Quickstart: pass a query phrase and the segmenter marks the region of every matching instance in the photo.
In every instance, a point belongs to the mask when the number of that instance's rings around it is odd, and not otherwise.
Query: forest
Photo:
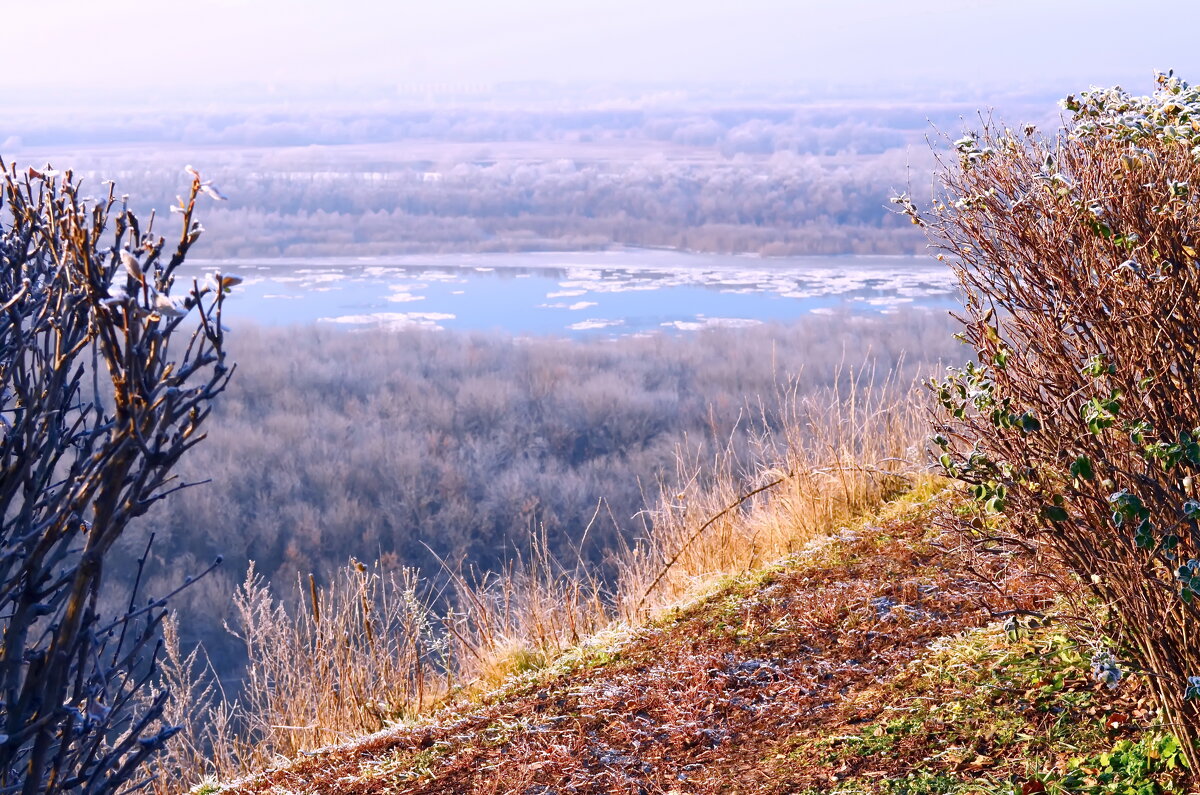
[[[192,163],[213,180],[230,200],[205,212],[204,257],[351,256],[444,251],[578,250],[622,246],[658,246],[726,253],[797,254],[911,254],[923,249],[923,238],[883,200],[892,190],[927,190],[932,164],[925,138],[959,128],[974,105],[961,99],[912,104],[889,98],[831,99],[736,93],[714,96],[616,94],[553,99],[511,88],[499,99],[435,103],[398,100],[368,106],[340,103],[320,112],[289,107],[158,113],[117,119],[110,114],[74,113],[66,117],[17,109],[0,126],[7,158],[72,167],[87,191],[105,192],[104,180],[115,180],[142,214],[174,204],[184,164]],[[1021,121],[1044,122],[1045,105],[1018,96],[1005,101],[1006,109]]]
[[[603,577],[610,554],[635,541],[646,525],[640,512],[680,476],[677,460],[687,462],[682,476],[703,482],[716,459],[731,454],[739,471],[756,472],[780,453],[759,442],[784,423],[789,399],[889,378],[906,389],[935,362],[961,356],[941,314],[915,311],[888,316],[816,316],[788,325],[592,341],[450,333],[421,330],[348,332],[318,327],[280,329],[247,327],[236,332],[236,372],[208,427],[209,436],[180,466],[182,481],[211,481],[179,492],[122,541],[125,559],[132,562],[154,532],[151,592],[165,592],[221,554],[225,565],[178,596],[185,645],[201,639],[218,666],[236,666],[240,645],[222,628],[223,611],[250,561],[283,593],[311,573],[321,582],[352,558],[398,567],[416,565],[435,580],[445,565],[487,572],[529,555],[535,539],[566,566],[582,561]]]

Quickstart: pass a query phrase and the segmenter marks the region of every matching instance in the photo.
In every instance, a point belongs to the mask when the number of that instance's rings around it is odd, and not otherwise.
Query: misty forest
[[[551,95],[527,97],[515,89],[508,100],[521,109],[497,110],[482,104],[373,112],[343,111],[314,116],[286,109],[228,114],[159,114],[119,121],[106,117],[9,119],[11,151],[25,161],[71,167],[96,192],[102,180],[117,180],[135,208],[163,212],[178,192],[179,163],[194,162],[229,194],[229,203],[207,209],[203,220],[210,233],[197,257],[376,255],[402,252],[562,250],[630,246],[664,246],[699,251],[786,254],[911,254],[922,250],[925,242],[907,221],[883,210],[891,191],[929,182],[930,154],[923,141],[939,129],[954,130],[976,105],[957,98],[917,108],[869,99],[797,98],[786,94],[689,99],[602,95],[600,101],[643,105],[629,110],[560,109]],[[1035,96],[1019,96],[1008,104],[1025,118],[1054,122]]]

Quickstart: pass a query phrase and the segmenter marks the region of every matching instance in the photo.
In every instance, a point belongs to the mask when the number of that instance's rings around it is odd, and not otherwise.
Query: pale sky
[[[31,88],[75,101],[80,91],[135,98],[167,90],[181,98],[193,89],[208,94],[239,85],[286,94],[315,87],[391,90],[405,84],[541,81],[684,83],[884,84],[1034,86],[1059,91],[1118,82],[1137,92],[1149,91],[1152,70],[1172,67],[1186,79],[1200,81],[1200,50],[1190,39],[1200,27],[1200,2],[1125,3],[1108,0],[962,0],[958,2],[724,0],[392,0],[0,0],[5,56],[0,91],[24,93]]]

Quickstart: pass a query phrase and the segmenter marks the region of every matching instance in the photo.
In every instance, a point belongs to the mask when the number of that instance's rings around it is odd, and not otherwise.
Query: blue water
[[[244,277],[224,307],[229,324],[245,317],[266,325],[325,323],[348,328],[421,326],[465,330],[500,330],[515,334],[601,335],[616,336],[659,330],[689,331],[712,326],[734,326],[791,320],[807,315],[839,312],[888,313],[911,307],[939,312],[956,306],[956,284],[947,266],[924,257],[820,257],[768,258],[697,254],[651,250],[625,250],[608,252],[436,255],[377,258],[194,261],[179,274],[185,278],[216,270]]]

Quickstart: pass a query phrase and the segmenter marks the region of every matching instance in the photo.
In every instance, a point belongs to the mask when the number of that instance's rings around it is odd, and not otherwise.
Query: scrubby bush
[[[1200,734],[1200,406],[1200,124],[1200,91],[1171,75],[1160,75],[1153,95],[1135,98],[1119,89],[1093,90],[1064,101],[1068,121],[1056,137],[1042,137],[1031,126],[1015,131],[990,121],[953,143],[957,159],[942,166],[944,188],[926,214],[903,195],[894,200],[919,224],[924,225],[959,275],[967,296],[961,338],[978,351],[978,359],[935,386],[944,412],[935,442],[946,471],[971,485],[984,510],[981,528],[993,546],[1013,542],[1051,553],[1067,564],[1090,590],[1113,608],[1112,638],[1130,665],[1147,673],[1160,706],[1186,744],[1193,771],[1200,760],[1194,744]],[[1109,659],[1098,662],[1098,674],[1114,683],[1123,669]]]
[[[172,253],[164,254],[164,238],[154,236],[110,189],[98,199],[82,197],[70,172],[3,170],[1,194],[10,219],[0,234],[0,633],[0,791],[26,794],[66,792],[108,793],[137,783],[142,767],[177,730],[161,720],[167,694],[144,697],[151,689],[165,596],[103,616],[103,582],[112,547],[132,520],[183,485],[170,474],[178,459],[199,442],[211,401],[229,381],[220,318],[226,281],[218,277],[215,287],[174,285],[174,274],[202,230],[192,219],[197,194],[210,188],[195,174],[190,197],[179,204],[184,226]],[[143,578],[141,564],[128,577]]]

